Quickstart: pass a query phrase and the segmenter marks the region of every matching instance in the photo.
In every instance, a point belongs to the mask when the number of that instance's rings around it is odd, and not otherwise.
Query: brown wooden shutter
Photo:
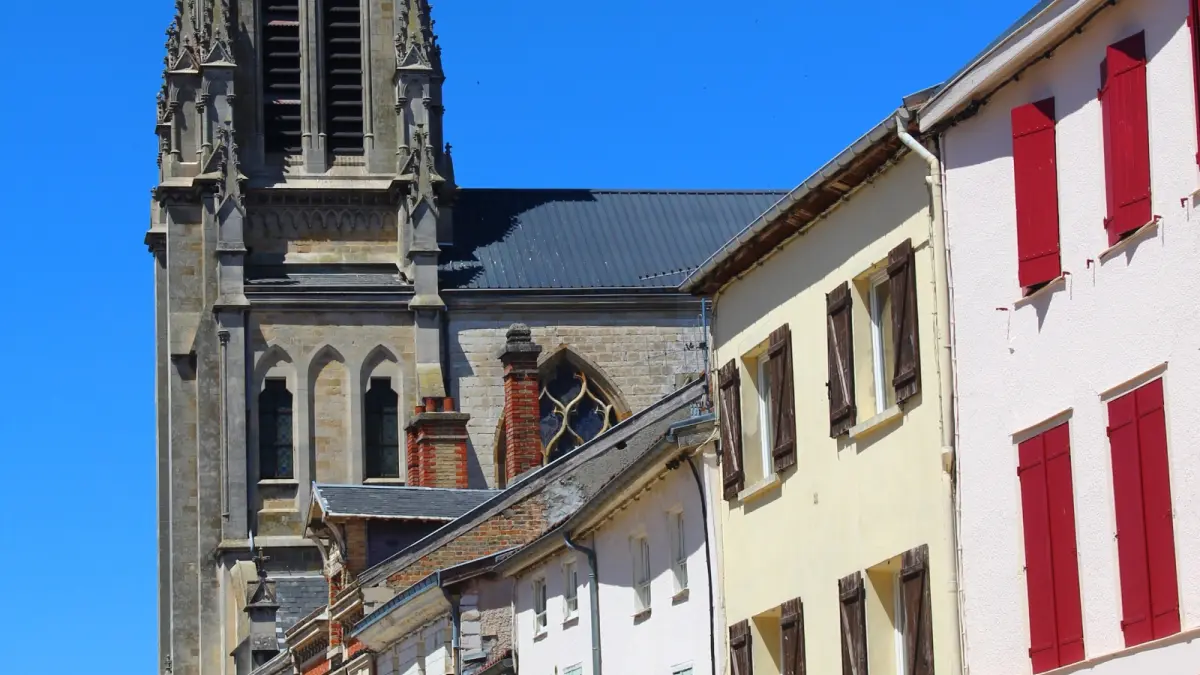
[[[920,392],[920,360],[916,297],[915,269],[911,239],[907,239],[889,253],[888,270],[892,307],[893,349],[895,364],[893,383],[897,403],[902,403]]]
[[[867,660],[865,614],[865,590],[862,573],[858,572],[839,580],[839,591],[840,595],[843,675],[868,675]]]
[[[753,675],[753,668],[751,656],[752,638],[748,620],[743,620],[729,627],[731,675]]]
[[[740,391],[740,372],[736,361],[731,361],[720,369],[718,378],[719,382],[721,413],[722,470],[724,482],[724,498],[733,500],[744,487],[744,474],[742,456],[741,412]]]
[[[806,675],[805,641],[804,632],[803,605],[801,600],[798,598],[784,602],[781,609],[781,632],[783,664],[782,675]]]
[[[928,566],[928,546],[922,545],[903,554],[901,572],[901,591],[904,616],[904,649],[906,661],[905,671],[906,675],[934,675],[933,647]]]
[[[830,435],[836,437],[847,432],[856,422],[851,312],[852,302],[848,281],[844,283],[827,295],[828,388],[830,404]]]
[[[791,337],[789,325],[785,324],[771,333],[768,350],[771,373],[772,426],[774,434],[773,445],[774,470],[777,474],[796,464],[796,450],[795,445],[796,431],[794,393],[794,381]]]

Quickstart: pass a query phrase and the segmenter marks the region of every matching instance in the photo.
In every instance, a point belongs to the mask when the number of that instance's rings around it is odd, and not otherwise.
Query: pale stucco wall
[[[796,596],[804,602],[808,672],[841,672],[838,579],[879,564],[922,544],[929,545],[935,658],[939,672],[953,665],[959,642],[953,623],[955,607],[948,484],[941,457],[935,339],[932,253],[929,244],[927,164],[908,155],[810,230],[721,291],[714,306],[715,368],[752,351],[783,323],[789,323],[793,339],[798,467],[786,473],[783,482],[749,502],[720,500],[724,600],[727,624],[768,612]],[[907,404],[902,417],[858,440],[830,439],[827,382],[826,294],[845,281],[851,281],[886,259],[889,251],[907,237],[914,244],[923,392]],[[760,647],[778,636],[755,634],[755,675],[778,672],[779,664],[770,662]],[[855,295],[854,332],[866,331],[866,315]],[[859,391],[859,423],[873,415],[864,392]],[[855,350],[856,368],[869,367],[869,354]],[[744,398],[751,395],[750,374],[743,371]],[[757,449],[746,446],[747,462],[758,456]],[[869,636],[882,628],[868,619]],[[758,423],[743,416],[747,428]]]
[[[703,520],[700,510],[700,495],[689,469],[685,466],[671,472],[595,531],[594,540],[582,542],[596,546],[598,564],[603,666],[608,673],[648,673],[668,675],[689,665],[697,675],[710,672],[709,620]],[[591,675],[591,633],[587,560],[581,554],[577,559],[580,580],[578,621],[564,627],[563,556],[576,554],[565,550],[547,562],[523,571],[516,584],[516,639],[521,673],[563,673],[568,667],[582,663],[583,675]],[[648,616],[635,621],[631,536],[643,534],[649,538],[651,557],[651,610]],[[683,510],[689,586],[688,593],[677,597],[671,568],[668,512]],[[545,637],[534,640],[533,579],[543,575],[548,584],[548,625]]]
[[[1017,453],[1012,435],[1062,412],[1069,411],[1077,536],[1086,656],[1090,659],[1123,651],[1124,644],[1106,405],[1100,394],[1165,362],[1165,390],[1181,613],[1184,630],[1200,628],[1200,444],[1197,440],[1200,393],[1200,313],[1188,308],[1200,289],[1198,216],[1188,196],[1197,188],[1195,116],[1186,0],[1148,0],[1111,7],[1056,52],[1000,92],[978,115],[951,129],[945,138],[948,226],[952,255],[958,376],[963,566],[969,665],[973,675],[1029,673],[1029,636]],[[1096,94],[1106,46],[1142,29],[1146,30],[1153,212],[1163,217],[1159,230],[1116,256],[1099,261],[1108,244],[1103,222],[1106,212],[1101,113]],[[1012,107],[1055,96],[1062,265],[1069,275],[1064,286],[1019,307],[1010,113]],[[1082,671],[1090,673],[1196,673],[1200,644],[1126,654]]]

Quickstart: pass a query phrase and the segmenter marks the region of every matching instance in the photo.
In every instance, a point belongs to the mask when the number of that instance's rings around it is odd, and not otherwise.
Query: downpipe
[[[588,560],[589,574],[589,597],[592,649],[592,675],[601,675],[602,669],[599,597],[596,550],[578,544],[571,539],[569,532],[564,532],[563,537],[565,545],[573,551],[584,554]]]
[[[910,150],[929,165],[929,175],[925,178],[930,190],[931,214],[929,236],[932,248],[935,291],[935,332],[937,340],[937,363],[941,456],[944,473],[948,475],[947,516],[950,525],[952,578],[950,583],[957,610],[952,619],[959,641],[956,664],[952,664],[951,673],[967,673],[967,645],[963,616],[965,607],[960,582],[962,571],[962,557],[959,545],[959,526],[957,484],[957,464],[955,455],[954,396],[955,387],[950,323],[951,319],[949,269],[949,252],[946,241],[942,166],[938,158],[906,131],[903,120],[897,115],[895,122],[897,137]]]

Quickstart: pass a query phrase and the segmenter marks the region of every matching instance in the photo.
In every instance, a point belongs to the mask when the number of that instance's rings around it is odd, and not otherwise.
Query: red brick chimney
[[[411,486],[451,488],[467,488],[467,424],[470,414],[455,411],[454,398],[430,398],[415,408],[413,417],[406,430],[406,450],[408,471],[407,484]]]
[[[500,359],[504,367],[505,465],[505,478],[510,482],[522,474],[542,464],[543,456],[540,432],[540,393],[537,368],[538,357],[543,349],[532,341],[530,329],[525,324],[516,323],[507,330],[505,347],[500,351]]]

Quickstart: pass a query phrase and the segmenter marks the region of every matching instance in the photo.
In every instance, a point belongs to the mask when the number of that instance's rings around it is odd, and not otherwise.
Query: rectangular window
[[[1018,258],[1018,277],[1021,287],[1028,290],[1036,289],[1061,275],[1058,190],[1057,184],[1055,112],[1054,99],[1050,98],[1014,108],[1011,113]]]
[[[547,587],[545,579],[535,579],[533,582],[533,595],[535,616],[534,629],[534,634],[539,634],[545,632],[548,624],[547,619]]]
[[[871,325],[872,364],[874,403],[874,414],[880,414],[896,403],[891,379],[895,368],[893,347],[894,341],[893,335],[892,304],[890,290],[890,279],[885,269],[870,278],[869,309]]]
[[[260,479],[293,479],[293,397],[284,379],[267,379],[258,397],[258,415]]]
[[[578,570],[576,560],[572,558],[566,561],[563,566],[564,586],[564,619],[569,620],[576,617],[578,613]]]
[[[325,65],[325,91],[326,122],[329,150],[336,155],[362,155],[364,151],[364,101],[361,44],[361,23],[360,0],[323,0],[324,11]]]
[[[1126,236],[1152,220],[1146,65],[1145,33],[1140,32],[1108,47],[1105,60],[1101,63],[1101,86],[1099,94],[1102,110],[1106,188],[1108,213],[1105,224],[1111,246]]]
[[[682,511],[676,511],[669,514],[670,531],[672,546],[672,570],[676,594],[688,589],[687,554],[684,524],[684,515]]]
[[[1180,632],[1177,570],[1176,566],[1169,464],[1166,436],[1163,382],[1160,378],[1110,402],[1108,432],[1111,448],[1120,578],[1123,614],[1122,626],[1127,646],[1132,646]]]
[[[761,464],[761,476],[766,477],[773,473],[772,447],[774,434],[772,424],[772,374],[767,355],[764,353],[756,359],[757,372],[756,387],[758,391],[759,425],[759,460]]]
[[[1081,661],[1084,657],[1084,648],[1074,512],[1069,426],[1064,423],[1018,444],[1020,478],[1030,636],[1030,655],[1034,674]]]
[[[645,535],[632,538],[633,566],[633,581],[635,600],[635,613],[643,613],[651,608],[651,592],[650,585],[651,581],[650,550],[648,539]]]
[[[301,153],[301,62],[299,4],[298,0],[281,0],[262,5],[262,57],[263,115],[265,151],[269,154],[297,155]]]

